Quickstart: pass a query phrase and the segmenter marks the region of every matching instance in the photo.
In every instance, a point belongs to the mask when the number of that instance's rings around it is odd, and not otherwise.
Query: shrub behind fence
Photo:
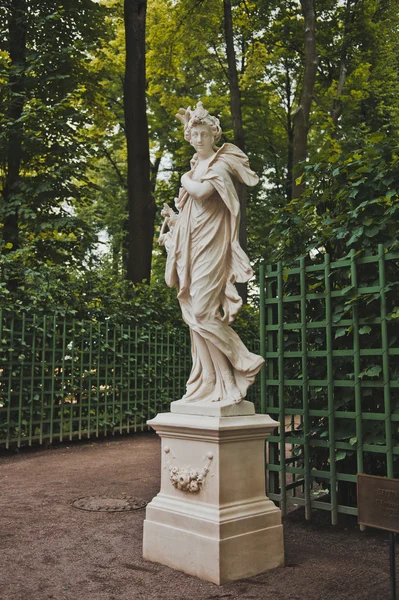
[[[183,394],[191,359],[189,337],[186,331],[169,331],[158,328],[143,328],[106,322],[89,322],[55,316],[20,316],[2,313],[0,319],[0,444],[19,444],[77,438],[86,436],[143,430],[147,419],[168,408],[170,402]]]
[[[170,330],[157,327],[138,327],[110,322],[90,322],[58,316],[22,316],[0,311],[0,445],[10,446],[67,440],[78,438],[132,432],[145,429],[147,420],[160,412],[169,410],[170,402],[182,397],[191,367],[191,347],[188,329]],[[257,400],[258,389],[256,385],[251,388],[248,399]],[[258,352],[258,340],[251,340],[249,346]]]

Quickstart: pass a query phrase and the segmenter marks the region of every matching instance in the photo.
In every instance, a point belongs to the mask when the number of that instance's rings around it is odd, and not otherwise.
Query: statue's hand
[[[173,216],[175,214],[172,208],[166,203],[164,203],[163,208],[161,211],[161,216],[164,217],[164,218]]]
[[[166,203],[164,203],[163,210],[162,208],[161,214],[166,220],[167,226],[171,229],[175,225],[178,218],[178,216],[172,208]]]

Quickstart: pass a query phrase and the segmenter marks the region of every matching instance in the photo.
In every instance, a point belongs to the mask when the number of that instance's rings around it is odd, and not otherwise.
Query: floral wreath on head
[[[194,111],[192,111],[190,105],[187,109],[181,108],[175,116],[184,124],[184,137],[186,141],[191,142],[191,129],[197,125],[205,125],[209,127],[214,138],[214,147],[216,142],[220,140],[222,133],[222,131],[218,117],[213,116],[203,107],[203,103],[199,101]]]

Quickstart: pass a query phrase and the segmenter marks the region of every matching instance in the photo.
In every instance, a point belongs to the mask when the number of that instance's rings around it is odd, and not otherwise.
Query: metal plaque
[[[399,479],[392,479],[390,478],[358,474],[357,479],[358,519],[359,524],[386,530],[393,532],[399,532]]]

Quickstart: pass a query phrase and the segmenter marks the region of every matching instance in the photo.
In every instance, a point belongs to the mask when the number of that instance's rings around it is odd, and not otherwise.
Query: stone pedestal
[[[255,575],[284,564],[283,535],[280,510],[265,496],[265,469],[264,446],[265,439],[278,424],[267,415],[209,416],[173,412],[158,415],[147,423],[160,435],[162,442],[162,472],[160,493],[148,504],[144,526],[143,554],[145,558],[218,584]]]

